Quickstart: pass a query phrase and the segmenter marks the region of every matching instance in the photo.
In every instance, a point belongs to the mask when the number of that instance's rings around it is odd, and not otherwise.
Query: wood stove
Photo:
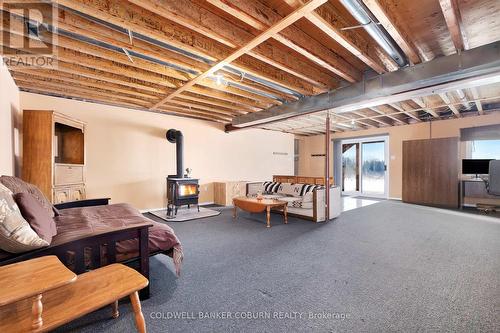
[[[166,132],[166,137],[169,142],[176,144],[176,161],[177,175],[169,175],[167,178],[167,198],[168,202],[167,209],[167,217],[174,217],[177,213],[179,206],[187,205],[189,209],[191,205],[196,205],[199,212],[198,200],[199,196],[199,188],[198,179],[185,177],[183,170],[183,137],[182,132],[174,129],[171,129]]]
[[[167,179],[167,199],[168,197],[167,215],[172,216],[177,214],[177,211],[180,206],[187,205],[189,209],[191,205],[197,205],[198,211],[199,211],[198,201],[199,193],[199,188],[198,179],[190,178],[180,178],[169,176]]]

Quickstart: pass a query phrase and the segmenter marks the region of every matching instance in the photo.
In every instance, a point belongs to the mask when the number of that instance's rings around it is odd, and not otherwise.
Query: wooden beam
[[[52,88],[58,90],[62,90],[70,88],[74,91],[78,91],[84,94],[86,92],[90,94],[94,93],[98,93],[102,95],[106,95],[110,97],[110,99],[115,98],[120,98],[120,99],[143,107],[151,102],[147,99],[127,94],[120,93],[108,88],[99,88],[82,83],[76,84],[75,83],[69,84],[64,80],[54,79],[47,79],[13,72],[13,78],[17,81],[21,81],[25,83],[24,86],[28,86],[31,84],[36,85],[40,85],[46,88]]]
[[[477,108],[478,112],[480,115],[484,115],[484,112],[481,101],[480,100],[478,92],[476,87],[471,87],[470,90]]]
[[[130,44],[130,37],[126,36],[122,33],[87,19],[70,11],[59,10],[58,28],[79,35],[88,37],[104,43],[125,49],[184,68],[200,72],[208,69],[209,65],[204,62],[190,58],[157,45],[142,40],[137,38],[133,40],[133,44]],[[225,72],[225,80],[234,83],[251,88],[258,91],[262,91],[279,96],[286,100],[292,100],[296,99],[295,97],[267,87],[256,85],[254,82],[247,79],[243,82],[233,74],[229,72]],[[318,70],[309,72],[302,62],[299,64],[304,70],[305,75],[298,76],[315,84],[319,84],[311,78],[321,78],[323,73]],[[286,58],[281,61],[290,65],[296,58],[286,54]],[[329,77],[324,86],[334,86],[333,78]],[[279,54],[275,52],[273,54],[276,58]]]
[[[418,122],[421,122],[421,120],[416,112],[411,110],[405,109],[406,105],[401,102],[399,103],[393,103],[387,104],[390,106],[400,112],[402,112],[409,117],[410,117]]]
[[[88,15],[114,24],[187,51],[211,61],[216,62],[229,56],[233,50],[229,47],[191,30],[183,28],[177,24],[158,15],[135,5],[121,0],[83,0],[79,1],[65,0],[59,0],[59,4]],[[243,55],[233,62],[232,66],[239,70],[306,95],[313,94],[317,92],[312,85],[294,76],[272,67],[247,55]]]
[[[435,111],[429,108],[428,107],[425,102],[423,98],[414,98],[411,100],[415,103],[426,112],[436,118],[440,118],[440,115]]]
[[[87,67],[69,63],[59,60],[57,64],[57,69],[53,69],[55,73],[70,74],[84,78],[88,78],[102,81],[104,82],[116,84],[133,88],[158,96],[158,94],[164,94],[166,90],[162,87],[153,85],[144,81],[139,81],[135,79],[120,75],[97,70]],[[26,67],[13,67],[18,71],[38,73],[47,71],[47,69]]]
[[[363,0],[364,3],[382,25],[401,48],[412,64],[416,64],[422,62],[414,48],[411,38],[406,34],[401,26],[403,25],[390,10],[385,1],[377,0]]]
[[[462,27],[462,22],[458,4],[456,0],[439,0],[440,5],[449,31],[454,45],[458,53],[459,52],[468,48],[467,41],[465,34]]]
[[[397,66],[393,60],[377,45],[369,42],[353,30],[341,30],[351,25],[346,20],[331,3],[327,3],[313,11],[307,14],[305,18],[314,25],[367,65],[377,72],[382,73],[388,70],[397,70]],[[299,7],[304,0],[285,0],[287,4],[293,8]]]
[[[132,68],[126,65],[117,63],[113,61],[61,47],[56,47],[57,59],[76,65],[82,65],[112,74],[117,73],[133,78],[137,78],[157,85],[163,85],[167,88],[175,88],[170,80],[166,77],[160,74],[138,68]],[[269,107],[270,103],[263,103],[254,98],[248,98],[234,95],[225,91],[221,91],[206,88],[201,86],[191,87],[191,91],[203,95],[220,99],[226,100],[233,103],[241,104],[245,107],[256,107],[259,109]],[[164,93],[169,91],[164,89]],[[84,52],[85,48],[81,46]],[[224,88],[220,87],[221,90]]]
[[[134,56],[134,62],[130,64],[129,56],[101,47],[64,36],[60,35],[55,39],[52,33],[41,29],[40,34],[41,39],[48,43],[56,39],[55,45],[111,61],[139,69],[145,70],[155,74],[160,74],[167,77],[166,81],[170,82],[174,88],[182,85],[185,80],[193,79],[194,75],[175,70],[151,61],[144,60]],[[229,86],[222,87],[218,86],[211,80],[202,80],[199,84],[203,86],[211,88],[247,98],[249,103],[260,103],[259,107],[266,108],[272,105],[279,105],[282,103],[277,100],[262,96],[258,94]],[[25,31],[16,31],[15,29],[10,32],[22,35]]]
[[[98,80],[107,83],[115,84],[132,88],[148,93],[154,93],[153,95],[158,97],[158,94],[163,94],[167,91],[161,87],[155,85],[147,82],[140,82],[135,79],[124,76],[96,70],[91,68],[59,61],[58,63],[57,70],[53,69],[54,76],[68,74],[80,77],[84,79],[88,78]],[[243,114],[249,112],[254,112],[262,109],[259,109],[236,103],[208,97],[184,94],[181,98],[184,100],[203,104],[208,106],[212,106],[221,110],[230,110],[234,113]],[[14,67],[15,71],[29,73],[49,77],[53,74],[44,74],[53,70],[36,68]]]
[[[382,112],[380,113],[395,121],[402,124],[409,124],[405,121],[404,121],[396,116],[397,115],[390,115],[395,112],[393,112],[393,108],[390,106],[383,104],[385,105],[382,105],[371,108],[373,111],[378,110],[375,112]]]
[[[466,95],[462,89],[457,89],[456,92],[455,92],[462,104],[466,109],[470,109],[471,106]]]
[[[244,113],[260,111],[261,109],[244,105],[219,99],[215,97],[208,97],[194,93],[185,93],[175,99],[180,99],[197,102],[209,104],[215,106],[236,110],[246,111]]]
[[[222,115],[211,112],[209,112],[189,107],[183,107],[176,105],[166,105],[166,104],[159,108],[160,110],[182,112],[188,114],[192,113],[193,114],[201,114],[211,118],[224,121],[229,124],[231,117],[226,115]]]
[[[158,0],[131,0],[131,2],[148,10],[152,11],[181,25],[220,42],[234,49],[242,45],[252,39],[254,35],[219,16],[218,16],[191,0],[185,0],[181,2]],[[323,89],[327,89],[338,85],[338,83],[333,77],[311,65],[300,60],[286,52],[267,43],[263,43],[248,53],[248,54],[255,58],[309,82]]]
[[[313,10],[326,1],[327,0],[311,0],[309,3],[298,9],[275,24],[268,29],[257,36],[249,42],[235,51],[224,59],[218,62],[208,70],[186,83],[157,103],[152,106],[151,109],[156,108],[171,99],[181,94],[211,75],[249,51],[286,27],[292,24],[305,15],[309,11]]]
[[[309,59],[324,68],[350,82],[361,81],[361,73],[355,70],[352,66],[339,56],[326,47],[309,36],[301,30],[294,26],[289,26],[277,34],[271,37]],[[261,2],[253,0],[206,0],[219,9],[248,24],[259,31],[263,31],[283,18],[283,17]],[[300,8],[304,4],[300,3],[294,9]]]
[[[354,117],[350,117],[346,115],[348,114],[335,114],[335,116],[340,118],[344,120],[345,121],[351,122],[353,121],[362,125],[365,126],[373,128],[377,128],[378,126],[358,119]],[[353,114],[357,116],[357,114],[353,113]]]
[[[97,99],[101,101],[114,102],[125,104],[129,107],[131,106],[136,107],[145,108],[146,103],[140,100],[135,100],[131,98],[125,98],[121,96],[111,95],[109,93],[97,91],[90,91],[92,90],[72,86],[53,84],[48,84],[44,82],[35,80],[30,81],[21,79],[15,79],[16,84],[19,88],[33,90],[51,94],[57,94],[64,97],[77,97],[83,99]]]
[[[219,114],[228,116],[232,116],[239,113],[240,112],[236,112],[233,110],[224,110],[201,104],[191,102],[187,102],[180,100],[172,100],[168,102],[170,103],[168,104],[176,104],[177,106],[181,106],[194,109],[196,110],[209,111],[215,114]]]
[[[54,70],[48,69],[37,68],[9,67],[10,72],[16,75],[22,75],[26,77],[30,77],[41,78],[50,80],[53,79],[63,81],[69,84],[74,84],[76,85],[81,84],[92,87],[105,89],[120,93],[132,95],[145,100],[157,100],[158,95],[146,93],[123,85],[115,84],[104,81],[87,78]]]
[[[94,102],[111,105],[132,108],[138,108],[147,111],[146,105],[128,101],[116,96],[111,96],[94,91],[83,90],[72,87],[48,87],[43,83],[28,82],[21,80],[17,80],[16,83],[21,89],[34,93],[55,95],[64,98],[76,98],[90,102]],[[165,109],[159,113],[161,113],[193,118],[224,123],[228,122],[225,118],[221,119],[211,114],[202,113],[191,110],[173,110]]]
[[[357,110],[359,111],[355,111],[349,112],[363,119],[368,119],[381,125],[385,126],[389,125],[393,126],[391,125],[393,124],[386,121],[384,121],[379,117],[374,117],[368,116],[364,114],[361,111],[363,110]],[[359,122],[359,120],[355,119],[354,120]]]
[[[451,111],[452,111],[455,116],[460,117],[461,117],[461,115],[458,109],[452,103],[450,99],[447,95],[446,93],[440,93],[439,95],[440,97]]]

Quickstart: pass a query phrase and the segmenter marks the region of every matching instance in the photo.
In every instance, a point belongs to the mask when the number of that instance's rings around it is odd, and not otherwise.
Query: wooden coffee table
[[[274,199],[262,199],[243,197],[233,198],[234,211],[233,212],[233,218],[236,218],[237,208],[241,209],[248,212],[254,213],[266,211],[267,219],[267,228],[271,228],[270,219],[270,213],[271,209],[275,209],[282,210],[284,215],[284,223],[287,224],[287,202]]]

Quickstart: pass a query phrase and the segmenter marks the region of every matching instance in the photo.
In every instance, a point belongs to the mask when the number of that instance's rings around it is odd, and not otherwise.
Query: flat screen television
[[[489,172],[489,163],[492,159],[463,159],[462,162],[462,174],[477,174],[475,175],[484,174],[488,174]]]

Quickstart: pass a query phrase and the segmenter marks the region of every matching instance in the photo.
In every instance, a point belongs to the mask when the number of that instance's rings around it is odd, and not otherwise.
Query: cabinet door
[[[55,188],[54,191],[54,200],[53,200],[55,204],[67,202],[71,200],[70,197],[71,197],[70,192],[70,188]]]
[[[85,198],[85,188],[82,184],[82,186],[77,186],[71,187],[70,192],[70,197],[72,201],[84,200]]]

